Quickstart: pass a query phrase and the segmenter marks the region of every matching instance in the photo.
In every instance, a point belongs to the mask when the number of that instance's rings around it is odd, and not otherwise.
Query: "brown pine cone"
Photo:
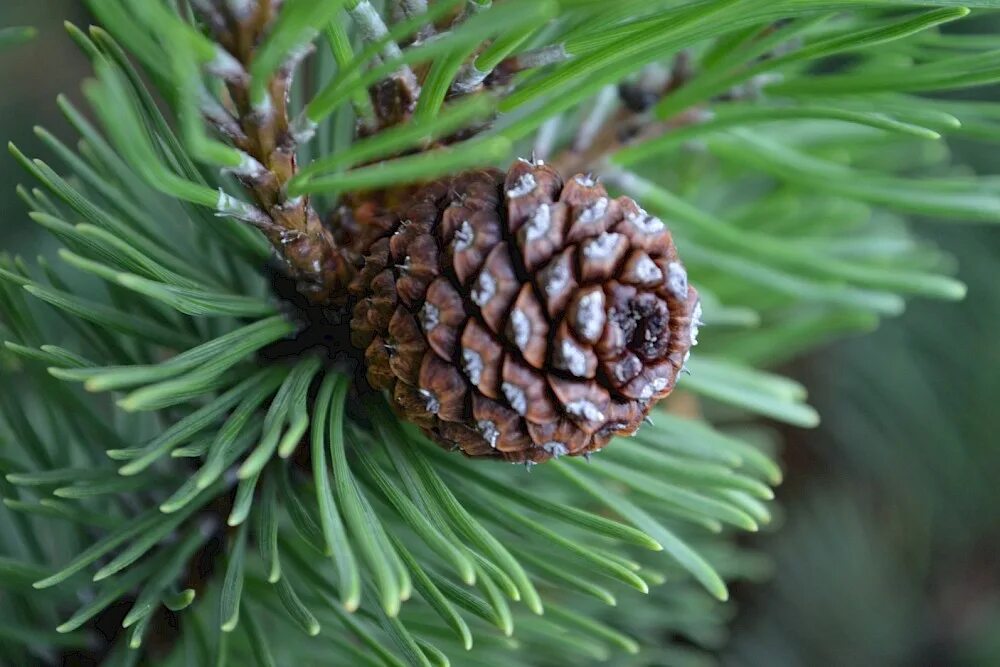
[[[496,170],[470,171],[423,186],[400,210],[375,216],[367,222],[365,260],[350,288],[357,299],[352,321],[353,343],[365,351],[368,380],[374,388],[389,390],[397,410],[444,447],[459,448],[468,455],[501,457],[513,462],[537,462],[565,454],[578,455],[600,449],[616,434],[634,434],[655,401],[669,394],[696,338],[700,306],[665,225],[625,196],[613,200],[593,177],[578,174],[565,183],[549,165],[518,160],[505,175]]]

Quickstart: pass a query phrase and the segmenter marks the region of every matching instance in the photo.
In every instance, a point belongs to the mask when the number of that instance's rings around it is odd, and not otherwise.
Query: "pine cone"
[[[350,287],[357,300],[352,319],[352,342],[365,351],[368,380],[373,387],[390,391],[397,410],[439,443],[471,455],[537,462],[564,454],[577,455],[600,449],[616,434],[633,434],[656,401],[669,394],[696,338],[700,306],[665,225],[625,196],[613,200],[593,177],[578,174],[565,184],[550,166],[518,160],[505,175],[496,170],[470,171],[426,185],[396,211],[368,215],[363,222],[364,263]]]

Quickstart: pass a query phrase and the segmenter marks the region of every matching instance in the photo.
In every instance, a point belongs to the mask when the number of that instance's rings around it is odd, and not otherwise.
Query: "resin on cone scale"
[[[359,212],[363,263],[350,287],[357,300],[352,319],[352,342],[365,351],[367,379],[374,388],[388,390],[396,410],[443,446],[474,456],[500,457],[513,462],[538,462],[562,455],[580,455],[600,449],[615,435],[633,435],[656,401],[670,393],[696,339],[700,306],[665,224],[627,197],[610,198],[602,185],[589,175],[576,175],[565,181],[545,163],[519,160],[505,174],[497,170],[469,171],[425,185],[394,210]]]

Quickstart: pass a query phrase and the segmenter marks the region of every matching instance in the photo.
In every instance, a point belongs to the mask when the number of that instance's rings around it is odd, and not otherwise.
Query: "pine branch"
[[[293,48],[266,83],[261,82],[263,68],[255,57],[259,42],[265,39],[274,21],[278,6],[240,16],[210,8],[200,14],[212,29],[214,37],[232,60],[222,71],[216,71],[225,81],[232,109],[226,109],[215,102],[208,115],[241,152],[241,163],[231,171],[270,219],[258,224],[274,248],[285,260],[304,293],[320,304],[342,300],[344,291],[353,273],[352,259],[341,251],[307,198],[287,196],[287,185],[297,172],[296,157],[297,143],[289,128],[290,118],[287,105],[294,74],[309,50],[301,45]],[[284,23],[274,29],[290,32],[297,16],[289,12]]]
[[[993,222],[1000,218],[991,180],[951,170],[935,141],[964,127],[991,140],[1000,135],[993,106],[926,99],[920,93],[951,85],[973,86],[1000,79],[982,39],[939,33],[937,26],[966,16],[964,8],[900,2],[904,14],[866,3],[734,0],[700,2],[395,2],[384,16],[370,2],[195,1],[188,4],[104,0],[91,4],[106,30],[70,31],[99,74],[84,90],[103,133],[63,99],[60,106],[82,138],[77,152],[43,132],[57,166],[12,152],[40,188],[18,190],[37,222],[63,245],[57,267],[0,259],[0,364],[18,381],[0,389],[5,452],[0,577],[15,603],[0,614],[3,659],[24,663],[31,649],[78,643],[81,623],[125,622],[128,640],[94,649],[112,665],[152,656],[164,664],[222,662],[251,656],[281,664],[310,659],[424,665],[469,658],[470,664],[564,664],[644,649],[642,660],[676,664],[680,647],[662,638],[675,633],[710,649],[725,620],[708,595],[725,600],[732,580],[763,576],[759,559],[734,545],[730,531],[764,528],[781,472],[770,454],[777,443],[746,428],[760,416],[804,427],[818,422],[801,385],[758,368],[900,311],[909,294],[960,299],[965,287],[944,274],[944,257],[914,241],[900,212]],[[426,431],[402,422],[369,386],[375,368],[404,374],[420,307],[433,299],[346,289],[353,276],[385,270],[417,280],[427,264],[414,237],[424,215],[435,224],[452,214],[402,204],[417,192],[460,208],[537,189],[548,165],[516,161],[510,184],[491,171],[462,170],[506,164],[533,144],[582,189],[584,203],[648,207],[632,216],[657,231],[665,220],[689,272],[653,266],[687,291],[687,275],[696,281],[709,330],[669,403],[627,442],[613,442],[588,465],[577,460],[538,465],[532,475],[439,451],[427,420],[451,407],[448,380],[465,387],[468,368],[416,377],[430,396],[398,387],[391,400]],[[569,451],[556,437],[525,454],[478,422],[462,434],[470,452],[527,461]],[[399,230],[407,256],[356,262],[378,238]],[[482,284],[465,281],[454,308],[488,314]],[[487,248],[516,243],[511,207],[484,205],[506,234]],[[686,309],[670,336],[694,336],[698,316]],[[816,75],[816,67],[845,52],[854,57],[843,69]],[[528,358],[513,323],[504,356]],[[556,391],[572,372],[543,357]],[[573,407],[583,416],[605,412],[588,393]],[[166,120],[145,80],[153,82],[174,113]],[[399,336],[375,341],[380,315]],[[28,516],[44,522],[52,540],[40,541]],[[285,266],[263,267],[268,245]],[[534,285],[535,276],[518,264],[511,274]],[[80,271],[100,281],[103,293],[77,278]],[[496,400],[520,406],[509,386]],[[502,355],[480,354],[484,369]]]

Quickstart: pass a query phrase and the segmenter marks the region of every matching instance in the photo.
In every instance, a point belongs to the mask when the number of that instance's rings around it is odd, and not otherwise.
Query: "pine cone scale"
[[[366,257],[351,286],[357,301],[352,324],[354,342],[365,349],[370,384],[391,391],[396,408],[442,445],[459,449],[471,456],[492,456],[514,461],[542,461],[555,456],[581,454],[602,448],[613,435],[634,432],[655,401],[670,392],[690,348],[697,301],[665,226],[625,197],[613,199],[593,177],[578,174],[565,183],[548,165],[518,160],[506,174],[493,170],[471,171],[427,185],[399,208],[367,214],[381,226],[361,232],[370,249],[354,248]]]

